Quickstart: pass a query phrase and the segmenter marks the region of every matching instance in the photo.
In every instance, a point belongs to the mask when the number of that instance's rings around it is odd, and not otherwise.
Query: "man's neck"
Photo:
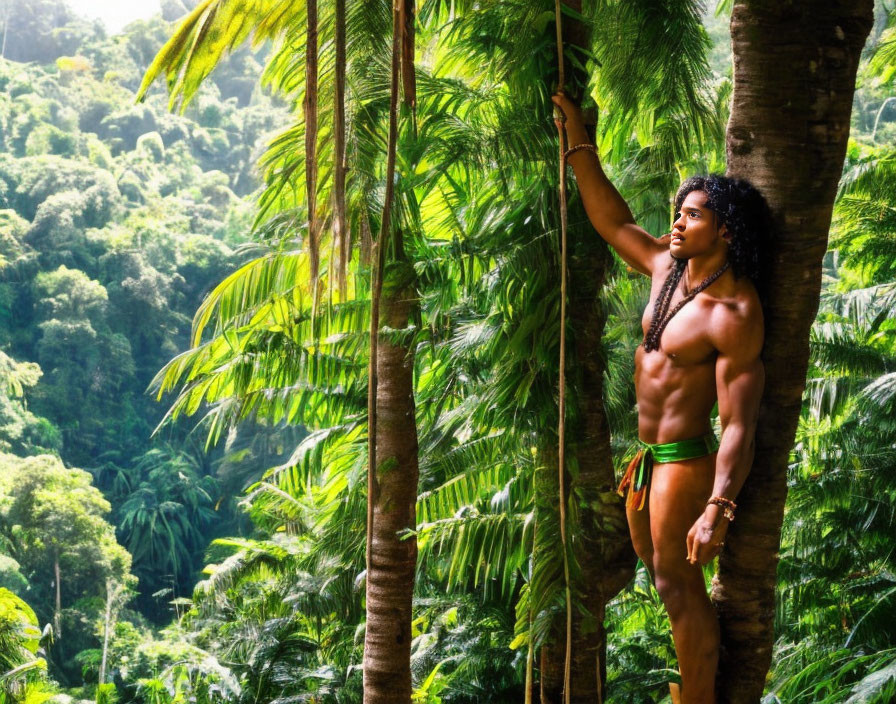
[[[692,258],[688,260],[686,275],[686,283],[687,290],[691,290],[724,267],[728,260],[727,251],[724,250]]]

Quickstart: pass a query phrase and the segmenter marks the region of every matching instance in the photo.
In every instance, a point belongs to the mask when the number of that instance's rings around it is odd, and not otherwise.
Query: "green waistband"
[[[717,451],[719,447],[719,442],[714,433],[710,432],[703,436],[669,443],[657,444],[650,444],[639,440],[640,446],[647,452],[652,455],[654,463],[659,464],[686,460],[711,454]]]

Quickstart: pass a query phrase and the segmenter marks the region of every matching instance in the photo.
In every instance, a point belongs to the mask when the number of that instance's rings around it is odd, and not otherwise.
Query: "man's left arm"
[[[755,432],[765,375],[760,355],[763,341],[763,325],[760,307],[756,304],[741,313],[731,312],[715,327],[714,342],[718,351],[715,372],[722,435],[716,461],[714,482],[711,496],[734,500],[744,483],[752,465],[755,449]],[[723,507],[710,503],[687,535],[689,561],[707,564],[719,551],[729,524],[723,515]]]

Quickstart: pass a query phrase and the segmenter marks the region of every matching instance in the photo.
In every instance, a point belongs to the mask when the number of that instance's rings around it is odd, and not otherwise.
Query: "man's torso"
[[[661,337],[660,349],[649,353],[640,344],[635,355],[635,383],[639,417],[639,437],[647,443],[667,443],[700,436],[710,431],[710,415],[717,398],[715,375],[717,351],[712,342],[710,325],[721,316],[732,315],[756,292],[747,279],[736,280],[729,271],[708,289],[689,302],[670,320]],[[653,278],[650,300],[641,318],[644,333],[650,327],[655,301],[667,273],[661,272]],[[670,311],[685,297],[680,284],[669,306]]]

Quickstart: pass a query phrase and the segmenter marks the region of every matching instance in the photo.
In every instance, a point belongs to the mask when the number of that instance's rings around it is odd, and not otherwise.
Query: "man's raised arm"
[[[580,150],[571,154],[568,161],[573,167],[578,185],[578,189],[590,221],[601,236],[619,255],[625,262],[641,273],[651,275],[660,256],[668,253],[668,244],[654,238],[636,224],[628,205],[605,175],[596,154],[586,150]],[[566,117],[565,125],[569,147],[590,143],[580,110],[566,95],[558,94],[551,98]]]

